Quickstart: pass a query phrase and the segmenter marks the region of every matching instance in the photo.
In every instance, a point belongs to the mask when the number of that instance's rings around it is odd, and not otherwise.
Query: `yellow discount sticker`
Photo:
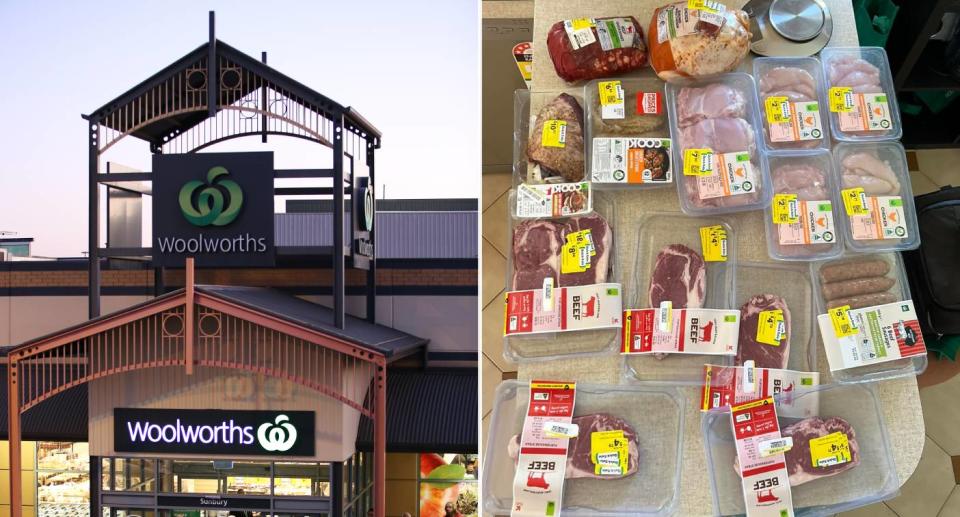
[[[700,231],[702,254],[705,261],[727,261],[728,247],[726,231],[720,224],[715,226],[701,227]]]
[[[850,306],[848,305],[837,307],[828,310],[835,335],[838,337],[844,337],[854,335],[858,332],[856,328],[853,324],[849,314]]]
[[[775,194],[772,203],[772,219],[775,224],[794,224],[800,222],[799,203],[797,194]]]
[[[543,147],[549,147],[564,148],[566,139],[566,129],[567,125],[566,121],[551,119],[553,120],[548,120],[544,123],[541,137]]]
[[[870,213],[864,189],[860,187],[841,189],[841,195],[847,215],[851,216],[858,215],[865,215]]]
[[[622,86],[620,81],[600,81],[598,85],[600,103],[604,106],[620,104],[624,102]]]
[[[712,150],[708,148],[693,148],[684,150],[683,157],[683,174],[689,176],[711,176],[714,171],[714,155]]]
[[[591,266],[591,257],[595,256],[596,252],[591,235],[591,229],[568,233],[561,257],[561,274],[580,273],[587,271]]]
[[[594,27],[595,23],[594,19],[590,18],[580,18],[576,19],[571,19],[572,30],[577,31],[584,29],[588,29]]]
[[[786,338],[786,332],[784,315],[782,310],[777,309],[775,310],[761,311],[758,318],[756,341],[762,343],[774,346],[780,346],[782,340]]]
[[[764,103],[767,120],[769,124],[779,124],[791,121],[792,113],[792,108],[788,97],[784,96],[773,96],[765,99]]]
[[[853,112],[855,105],[853,90],[851,87],[831,87],[828,91],[828,98],[830,111],[838,113],[845,112]]]
[[[725,5],[715,0],[687,0],[687,8],[691,10],[696,10],[705,11],[713,13],[718,13],[725,10]]]
[[[848,437],[844,432],[839,431],[820,437],[811,439],[809,443],[811,456],[812,466],[817,468],[821,468],[846,463],[852,460]]]
[[[601,431],[591,433],[591,459],[595,466],[595,475],[616,475],[621,476],[627,472],[627,462],[629,455],[628,443],[622,429],[613,431]]]

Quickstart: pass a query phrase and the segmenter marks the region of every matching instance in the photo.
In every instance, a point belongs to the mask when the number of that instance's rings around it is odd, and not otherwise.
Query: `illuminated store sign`
[[[118,452],[140,452],[217,455],[314,456],[314,411],[259,411],[144,409],[115,408],[114,413],[114,449]]]

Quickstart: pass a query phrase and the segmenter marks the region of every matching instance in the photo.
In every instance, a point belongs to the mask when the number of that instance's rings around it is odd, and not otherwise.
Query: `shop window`
[[[223,470],[215,468],[214,462],[208,460],[203,461],[160,460],[161,491],[165,493],[188,493],[211,494],[222,494],[225,483],[225,475]]]
[[[325,463],[278,462],[274,464],[274,495],[279,496],[296,496],[327,497],[331,496],[330,475],[330,465]]]
[[[420,495],[418,512],[421,517],[441,516],[445,514],[445,508],[449,503],[461,515],[465,517],[477,516],[479,496],[477,482],[479,471],[478,455],[473,454],[420,453],[419,458],[419,467],[418,482]]]
[[[156,467],[155,460],[135,458],[104,458],[102,465],[102,486],[104,491],[137,492],[154,492],[156,488]]]
[[[86,443],[57,442],[38,442],[36,446],[37,512],[40,517],[52,516],[75,517],[86,516],[89,512],[89,451]]]
[[[226,475],[226,493],[230,495],[270,495],[272,471],[270,463],[240,462],[231,462],[231,468],[221,469]]]

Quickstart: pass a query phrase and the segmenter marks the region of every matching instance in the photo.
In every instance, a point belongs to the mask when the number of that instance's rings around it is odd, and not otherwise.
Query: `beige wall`
[[[386,498],[387,502],[386,511],[387,517],[399,517],[404,512],[409,512],[412,516],[417,516],[417,506],[419,496],[417,482],[419,467],[418,455],[414,453],[392,453],[387,455],[386,486]]]
[[[83,296],[14,296],[10,297],[0,297],[0,346],[18,344],[31,339],[58,331],[83,322],[87,320],[87,298]],[[149,300],[149,296],[104,296],[102,300],[102,313],[107,314]]]

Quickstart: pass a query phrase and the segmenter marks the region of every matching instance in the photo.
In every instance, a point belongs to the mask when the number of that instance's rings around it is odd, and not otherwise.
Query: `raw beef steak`
[[[608,414],[594,414],[573,417],[572,422],[580,427],[578,437],[569,439],[565,479],[580,478],[617,479],[634,474],[638,470],[639,458],[638,436],[631,425],[621,418]],[[623,476],[599,475],[595,474],[594,464],[591,459],[590,454],[591,445],[590,438],[593,432],[612,431],[623,430],[625,438],[628,442],[628,449],[627,470]],[[508,454],[515,461],[519,458],[520,436],[516,434],[508,445]]]
[[[551,177],[560,176],[559,181],[576,182],[584,179],[585,161],[583,121],[584,117],[583,109],[577,99],[563,92],[541,109],[531,132],[527,149],[527,158],[539,166],[539,177],[527,178],[535,182],[542,182]],[[544,146],[542,140],[544,125],[551,120],[566,121],[565,140],[563,147]]]
[[[657,255],[651,278],[648,292],[649,298],[649,307],[659,308],[661,302],[668,300],[672,302],[673,308],[701,308],[705,300],[706,277],[705,263],[701,255],[692,249],[681,244],[671,244],[662,249]]]
[[[819,417],[811,417],[800,421],[781,430],[781,436],[793,438],[793,447],[785,453],[785,462],[789,476],[790,486],[795,487],[816,479],[836,475],[856,467],[860,463],[859,447],[854,429],[847,421],[839,417],[832,417],[824,420]],[[845,463],[821,467],[813,467],[810,449],[810,440],[840,431],[846,434],[849,444],[851,461]],[[740,474],[739,461],[735,457],[734,466],[736,472]]]
[[[602,283],[606,281],[612,242],[612,233],[609,226],[603,217],[595,213],[583,216],[570,218],[564,223],[542,220],[526,220],[517,225],[513,235],[513,269],[512,290],[542,289],[544,278],[552,277],[556,287]],[[596,253],[591,259],[591,266],[586,272],[562,274],[560,257],[567,234],[583,230],[590,230]]]
[[[743,365],[746,360],[753,360],[757,368],[785,369],[788,363],[791,331],[790,326],[790,314],[786,303],[781,297],[770,294],[761,294],[752,296],[741,308],[739,340],[736,361],[736,365]],[[760,312],[779,309],[783,311],[786,337],[782,340],[779,346],[774,346],[756,341]]]

